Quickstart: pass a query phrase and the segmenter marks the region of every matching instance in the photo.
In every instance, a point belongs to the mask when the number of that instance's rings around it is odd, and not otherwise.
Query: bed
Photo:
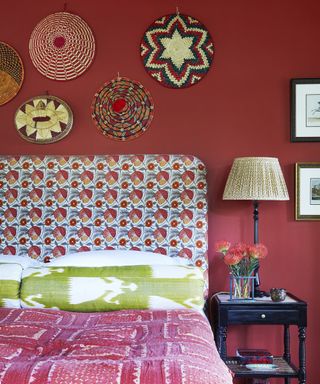
[[[202,162],[193,156],[179,155],[96,155],[92,156],[0,156],[0,212],[1,218],[0,251],[0,383],[5,384],[71,383],[172,384],[186,383],[205,384],[232,384],[231,374],[216,350],[210,326],[202,310],[207,291],[207,224],[206,171]]]

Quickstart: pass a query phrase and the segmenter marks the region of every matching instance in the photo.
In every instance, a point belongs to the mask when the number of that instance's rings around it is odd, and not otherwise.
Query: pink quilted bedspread
[[[76,313],[51,310],[21,309],[1,309],[0,310],[0,384],[38,384],[42,383],[61,384],[125,384],[129,383],[136,384],[232,384],[231,374],[220,358],[214,344],[213,337],[208,323],[202,315],[194,311],[188,310],[153,311],[147,310],[137,311],[133,310],[103,313]]]

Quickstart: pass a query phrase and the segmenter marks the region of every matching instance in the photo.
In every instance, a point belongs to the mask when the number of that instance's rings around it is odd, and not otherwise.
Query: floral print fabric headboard
[[[28,255],[33,258],[43,260],[78,251],[108,249],[129,249],[150,251],[192,259],[194,264],[207,270],[207,227],[206,172],[204,164],[196,157],[184,155],[96,155],[92,156],[0,156],[0,253],[20,255]]]

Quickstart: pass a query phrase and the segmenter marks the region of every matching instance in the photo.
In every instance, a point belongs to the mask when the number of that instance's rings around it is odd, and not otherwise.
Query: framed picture
[[[296,163],[295,174],[295,220],[320,220],[320,163],[312,162],[305,163]]]
[[[297,142],[320,141],[320,78],[311,78],[307,79],[291,79],[291,142]]]

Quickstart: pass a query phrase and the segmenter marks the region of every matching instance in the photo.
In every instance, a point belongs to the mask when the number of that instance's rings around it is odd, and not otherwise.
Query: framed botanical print
[[[291,142],[297,142],[320,141],[320,78],[291,79]]]
[[[320,220],[320,163],[312,162],[305,163],[296,163],[295,172],[295,220]]]

